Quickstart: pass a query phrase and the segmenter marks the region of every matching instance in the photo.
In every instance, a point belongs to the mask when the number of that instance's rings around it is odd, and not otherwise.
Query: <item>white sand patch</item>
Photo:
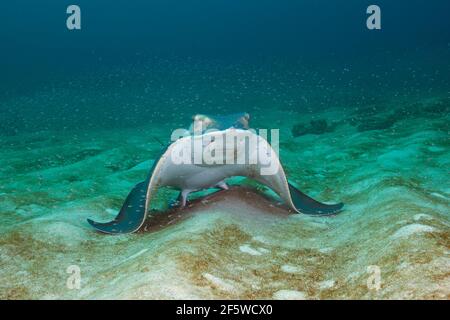
[[[14,210],[15,212],[16,213],[24,216],[37,215],[47,212],[49,210],[46,208],[38,205],[32,204],[28,205],[19,207]]]
[[[333,280],[326,280],[318,283],[320,289],[322,289],[322,290],[331,288],[335,285],[335,281]]]
[[[40,298],[43,300],[58,300],[59,296],[54,294],[45,294]]]
[[[319,222],[310,220],[309,222],[308,220],[308,224],[312,227],[319,228],[317,229],[322,229],[324,230],[328,228],[327,224],[323,222]],[[314,219],[314,217],[312,216],[309,217],[312,219]],[[298,216],[297,214],[296,216]]]
[[[329,247],[325,247],[327,248],[323,248],[319,249],[320,254],[321,253],[326,253],[324,254],[332,252],[334,249],[335,248]]]
[[[256,256],[261,255],[262,255],[262,252],[258,251],[258,250],[253,248],[248,245],[243,245],[239,247],[239,249],[241,252]]]
[[[259,247],[256,249],[261,253],[266,254],[264,253],[268,253],[271,251],[265,248]]]
[[[439,198],[443,199],[448,200],[448,197],[444,195],[439,193],[434,192],[430,194],[432,195]]]
[[[403,262],[395,269],[400,270],[401,270],[409,268],[412,265],[407,262]]]
[[[149,250],[150,249],[143,249],[138,252],[130,256],[121,262],[123,263],[128,262],[126,261],[132,260],[140,256]]]
[[[413,218],[415,221],[424,220],[432,220],[433,218],[433,217],[427,214],[417,214],[416,215],[415,214]]]
[[[406,226],[405,226],[396,231],[391,237],[394,239],[402,238],[411,236],[412,235],[417,233],[421,233],[434,232],[436,229],[430,226],[425,225],[421,224],[411,224]]]
[[[302,268],[300,267],[289,265],[283,265],[282,267],[281,265],[281,270],[286,273],[298,273],[302,272]]]
[[[304,300],[306,299],[306,295],[304,292],[292,290],[279,290],[273,294],[273,298],[276,300]]]
[[[262,236],[256,236],[252,238],[252,240],[263,243],[264,244],[270,244],[270,243],[267,239]]]
[[[215,276],[208,273],[203,273],[203,277],[207,280],[217,288],[221,290],[229,292],[233,292],[237,290],[236,289],[232,284],[227,281]]]
[[[347,281],[352,281],[356,279],[361,276],[361,272],[355,271],[356,272],[351,272],[346,278]]]
[[[39,230],[40,239],[45,238],[54,243],[63,243],[67,245],[75,245],[88,239],[87,232],[86,230],[68,223],[64,222],[54,222],[44,225],[44,223],[49,223],[46,221],[42,221],[42,230]]]

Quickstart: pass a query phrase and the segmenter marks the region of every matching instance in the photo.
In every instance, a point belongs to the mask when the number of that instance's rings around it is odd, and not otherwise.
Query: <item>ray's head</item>
[[[249,129],[249,125],[250,115],[244,111],[243,113],[239,113],[227,115],[208,116],[203,114],[197,114],[192,117],[192,123],[190,127],[191,133],[196,134],[202,134],[209,130],[225,130],[230,128],[243,129]]]
[[[243,113],[239,118],[238,116],[237,125],[242,129],[249,129],[249,125],[250,115],[247,113]]]
[[[210,117],[206,115],[201,114],[197,114],[192,117],[192,122],[190,130],[192,134],[202,134],[206,131],[210,129],[214,129],[216,126],[216,122]]]

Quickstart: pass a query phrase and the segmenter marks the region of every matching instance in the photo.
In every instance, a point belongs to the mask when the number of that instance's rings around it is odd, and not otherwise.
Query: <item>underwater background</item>
[[[0,4],[0,299],[177,299],[239,298],[264,299],[446,299],[450,298],[450,180],[449,115],[450,107],[450,3],[445,0],[380,1],[270,0],[178,0],[88,1],[22,0]],[[228,114],[248,111],[253,128],[280,128],[280,158],[288,175],[305,193],[325,202],[344,201],[346,210],[332,218],[290,214],[268,189],[247,179],[240,180],[227,192],[199,194],[184,211],[168,208],[177,193],[172,190],[160,190],[145,228],[134,235],[110,236],[97,233],[86,223],[86,217],[105,222],[115,217],[130,189],[144,178],[174,129],[188,126],[193,114]],[[366,8],[373,3],[381,8],[382,30],[368,30]],[[81,7],[81,30],[66,29],[67,7],[73,3]],[[68,286],[74,265],[81,272],[80,289]],[[379,270],[380,287],[372,288],[374,270]]]

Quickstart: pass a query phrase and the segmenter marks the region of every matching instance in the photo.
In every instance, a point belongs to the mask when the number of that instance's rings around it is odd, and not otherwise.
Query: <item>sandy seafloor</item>
[[[154,208],[144,230],[134,235],[108,236],[94,232],[86,222],[86,217],[105,222],[114,217],[130,189],[145,177],[161,147],[157,140],[166,141],[177,124],[165,120],[127,128],[68,130],[45,129],[1,136],[0,171],[0,298],[67,299],[175,299],[243,298],[272,299],[397,299],[448,299],[450,295],[450,200],[449,97],[445,95],[399,98],[341,109],[339,105],[308,112],[267,108],[252,112],[253,127],[281,128],[281,160],[289,177],[305,192],[323,202],[344,201],[346,210],[334,217],[313,217],[289,213],[267,190],[248,181],[242,181],[245,187],[234,186],[231,190],[213,194],[192,202],[186,210],[167,210],[167,203],[177,194],[169,190],[161,190],[153,204]],[[308,123],[312,119],[327,119],[330,129],[323,132],[293,137],[291,129],[296,123]],[[77,264],[81,271],[81,289],[67,289],[67,267]],[[372,268],[377,265],[381,273],[381,287],[378,291],[367,287]]]

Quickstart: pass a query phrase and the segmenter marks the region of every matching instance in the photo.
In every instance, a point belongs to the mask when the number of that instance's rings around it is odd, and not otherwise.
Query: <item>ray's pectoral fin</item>
[[[289,189],[290,194],[294,205],[299,212],[310,215],[331,215],[339,213],[342,209],[344,205],[343,203],[333,204],[330,205],[319,202],[308,196],[299,190],[290,183],[288,183]]]
[[[122,234],[136,232],[143,224],[147,216],[147,211],[150,199],[152,179],[158,166],[161,161],[162,156],[167,152],[168,146],[161,151],[159,158],[153,162],[153,165],[146,180],[137,184],[128,195],[119,213],[114,220],[106,223],[102,223],[96,222],[90,219],[87,219],[88,223],[98,231],[101,232],[111,234]]]
[[[136,185],[129,194],[126,199],[119,213],[114,220],[106,223],[102,223],[96,222],[90,219],[87,219],[88,223],[98,231],[110,234],[116,234],[131,233],[138,230],[146,218],[146,210],[145,206],[146,198],[146,193],[149,183],[149,179]]]
[[[187,200],[189,193],[192,191],[188,190],[182,190],[179,194],[178,199],[179,207],[183,208],[184,207],[185,207],[187,203]]]

